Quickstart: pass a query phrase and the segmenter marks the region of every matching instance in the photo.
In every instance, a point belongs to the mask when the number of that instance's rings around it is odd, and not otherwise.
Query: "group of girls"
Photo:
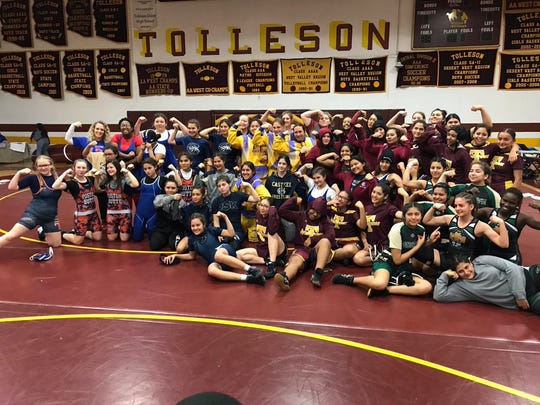
[[[193,258],[196,251],[209,261],[209,274],[223,280],[242,280],[259,284],[272,277],[284,292],[300,271],[313,270],[311,281],[318,288],[331,260],[374,267],[371,276],[335,275],[333,283],[367,287],[370,297],[381,293],[426,294],[432,285],[419,275],[430,276],[449,266],[452,252],[467,250],[474,257],[481,248],[518,262],[522,259],[516,242],[525,224],[539,230],[539,222],[518,210],[523,196],[519,192],[523,162],[516,152],[515,132],[509,129],[499,132],[496,143],[488,143],[492,121],[483,106],[472,106],[472,110],[481,112],[483,123],[465,131],[457,115],[434,109],[428,123],[422,113],[413,113],[411,124],[396,124],[407,115],[402,111],[386,123],[376,113],[368,117],[362,109],[351,117],[338,117],[319,110],[306,111],[298,117],[288,111],[277,117],[272,109],[256,120],[242,114],[234,125],[226,116],[218,120],[217,126],[201,130],[198,120],[189,120],[187,124],[159,113],[154,116],[151,129],[140,129],[147,119],[141,115],[135,124],[124,118],[119,122],[121,133],[111,136],[108,125],[99,121],[91,125],[88,136],[74,136],[79,122],[71,125],[64,139],[82,149],[84,160],[77,160],[71,168],[57,177],[51,158],[39,156],[36,160],[36,174],[23,179],[30,169],[19,170],[9,184],[11,190],[29,187],[35,196],[18,225],[0,239],[0,245],[41,224],[48,244],[58,246],[62,239],[78,245],[87,239],[101,240],[104,230],[108,240],[142,240],[146,232],[152,250],[173,249],[178,253],[160,258],[163,265]],[[62,189],[70,192],[77,203],[73,231],[61,232],[53,208],[38,213],[35,207],[51,202],[56,205]],[[176,160],[173,147],[178,143],[184,150]],[[244,239],[256,243],[256,247],[241,249]],[[231,276],[227,269],[246,270],[246,274]],[[286,260],[288,242],[294,244],[294,253]],[[266,265],[265,273],[249,264]],[[215,154],[210,158],[208,142],[212,143]],[[98,196],[99,216],[93,196]]]

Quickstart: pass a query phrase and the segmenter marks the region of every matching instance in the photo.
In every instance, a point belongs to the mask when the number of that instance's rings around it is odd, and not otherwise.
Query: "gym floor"
[[[413,298],[396,296],[367,299],[364,290],[331,284],[331,274],[325,274],[322,289],[313,288],[306,273],[294,281],[290,293],[281,293],[271,280],[265,287],[210,279],[201,260],[167,267],[158,264],[158,253],[148,251],[147,243],[89,242],[79,247],[66,244],[55,250],[52,260],[37,263],[27,260],[33,254],[47,250],[34,231],[1,251],[0,282],[0,403],[5,404],[173,404],[197,392],[214,391],[224,392],[244,404],[457,404],[521,404],[540,402],[540,384],[535,373],[540,363],[540,317],[476,303],[437,304],[429,297]],[[17,220],[32,197],[28,191],[10,193],[3,183],[0,187],[0,228],[7,231]],[[525,229],[519,242],[527,265],[540,262],[536,231]],[[74,202],[67,193],[60,200],[60,219],[65,229],[71,229]],[[368,274],[370,269],[334,266],[334,273]],[[530,199],[524,200],[524,211],[539,215],[526,206]],[[540,192],[529,187],[523,192]]]

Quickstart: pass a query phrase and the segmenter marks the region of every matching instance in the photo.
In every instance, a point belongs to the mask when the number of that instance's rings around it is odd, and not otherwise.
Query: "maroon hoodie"
[[[326,238],[332,243],[334,243],[335,237],[334,227],[327,216],[327,212],[326,199],[322,197],[316,198],[309,204],[306,211],[300,211],[297,202],[297,197],[292,197],[284,202],[279,208],[278,212],[281,217],[295,224],[296,232],[294,242],[295,247],[304,247],[304,241],[311,237],[311,244],[308,248],[313,248],[321,239]],[[320,213],[321,217],[313,221],[309,219],[308,213],[309,209],[313,209]]]

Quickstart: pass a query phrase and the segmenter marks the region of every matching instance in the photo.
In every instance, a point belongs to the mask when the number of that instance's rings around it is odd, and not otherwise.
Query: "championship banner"
[[[100,50],[97,59],[97,63],[98,67],[100,88],[103,90],[119,96],[127,97],[131,97],[130,57],[129,50],[125,49],[119,50]]]
[[[200,63],[182,63],[183,67],[186,84],[186,95],[229,95],[228,70],[229,62],[211,63],[213,62],[204,62]]]
[[[127,37],[127,27],[126,4],[125,0],[117,0],[113,1],[107,0],[94,0],[94,11],[96,35],[110,40],[116,42],[128,42]]]
[[[436,86],[438,81],[438,52],[399,52],[397,57],[398,69],[397,82],[396,87],[430,86]]]
[[[31,52],[30,65],[32,76],[32,85],[35,91],[39,92],[54,99],[62,99],[61,75],[60,52]]]
[[[311,58],[307,59],[281,59],[282,93],[286,94],[295,93],[330,93],[330,72],[331,58],[321,58],[317,59]]]
[[[504,47],[505,50],[529,50],[540,49],[540,8],[535,12],[509,13],[505,13],[505,24]]]
[[[23,98],[30,98],[29,79],[27,66],[26,55],[23,51],[19,53],[0,53],[0,86],[3,91],[16,95]]]
[[[525,55],[515,55],[501,54],[501,67],[499,83],[499,90],[529,90],[534,89],[536,90],[540,88],[540,53],[535,54]]]
[[[92,11],[91,0],[68,0],[66,5],[67,23],[68,30],[79,34],[84,37],[91,37],[93,32],[92,27]]]
[[[94,50],[74,50],[72,51],[65,51],[63,62],[66,90],[83,96],[90,99],[97,98],[96,87],[95,67]]]
[[[142,96],[167,95],[180,95],[179,72],[179,62],[174,63],[139,64],[136,64],[138,79],[139,95]]]
[[[386,69],[387,57],[363,59],[346,59],[334,58],[334,93],[355,93],[378,92],[384,92],[386,87]]]
[[[65,25],[63,7],[63,0],[35,0],[32,9],[35,26],[36,37],[57,46],[63,46],[67,44],[66,37]]]
[[[462,47],[467,46],[482,47],[492,45],[496,47],[499,43],[501,24],[501,14],[502,0],[470,0],[466,1],[430,0],[415,0],[413,36],[413,49],[423,48]]]
[[[272,60],[268,61],[232,62],[233,72],[233,90],[234,94],[267,94],[278,93],[278,60]]]
[[[438,86],[444,87],[461,86],[492,86],[494,79],[494,73],[497,54],[496,48],[491,50],[459,51],[439,51],[439,75]]]
[[[30,23],[30,14],[29,0],[12,0],[8,1],[0,1],[0,20],[2,37],[4,41],[10,42],[22,47],[28,48],[33,46],[32,41],[32,37]]]

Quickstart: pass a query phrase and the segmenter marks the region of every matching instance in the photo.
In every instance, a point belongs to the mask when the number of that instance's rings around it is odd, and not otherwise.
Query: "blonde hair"
[[[38,156],[37,156],[34,162],[34,170],[37,171],[38,161],[39,160],[46,160],[51,166],[51,172],[55,179],[56,177],[57,179],[58,175],[56,169],[54,165],[54,161],[50,156],[44,155],[40,155]]]
[[[110,130],[108,124],[100,120],[91,124],[91,125],[88,132],[88,137],[91,141],[95,141],[95,135],[94,135],[96,124],[100,124],[104,126],[104,131],[103,142],[105,143],[109,143],[111,138]]]

